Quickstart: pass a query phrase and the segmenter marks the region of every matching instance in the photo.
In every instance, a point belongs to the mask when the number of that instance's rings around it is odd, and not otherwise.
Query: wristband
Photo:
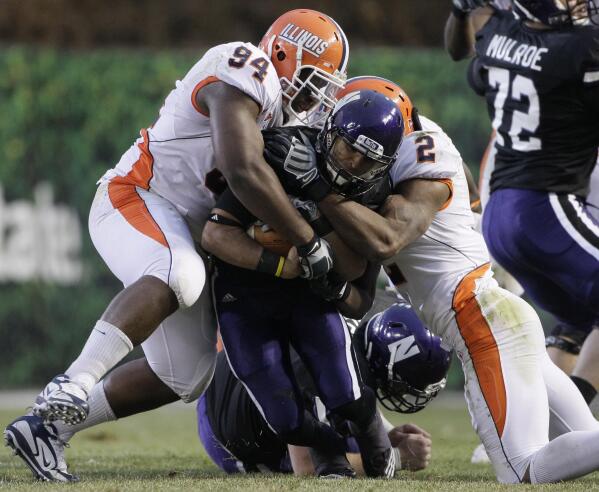
[[[268,274],[276,277],[280,277],[282,273],[283,267],[285,262],[285,258],[270,251],[264,248],[261,256],[256,267],[256,271]]]
[[[322,215],[316,219],[309,223],[315,232],[316,236],[323,237],[333,231],[333,227],[325,216]]]
[[[464,20],[469,16],[469,12],[464,11],[460,9],[453,5],[452,9],[452,13],[454,17],[460,20]]]
[[[318,236],[315,234],[310,241],[302,245],[296,247],[299,257],[305,257],[311,254],[318,246]]]

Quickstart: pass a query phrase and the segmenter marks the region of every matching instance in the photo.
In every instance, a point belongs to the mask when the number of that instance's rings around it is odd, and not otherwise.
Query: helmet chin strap
[[[296,73],[301,66],[302,66],[303,48],[304,40],[300,39],[297,44],[296,57]]]

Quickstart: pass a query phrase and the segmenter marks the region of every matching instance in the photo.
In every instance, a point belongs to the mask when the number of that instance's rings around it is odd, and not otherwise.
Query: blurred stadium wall
[[[96,319],[120,287],[93,249],[87,231],[87,216],[98,178],[115,163],[137,136],[140,128],[151,125],[166,95],[209,46],[220,41],[243,40],[256,41],[279,13],[299,5],[318,8],[334,16],[344,27],[351,43],[350,75],[374,74],[402,83],[422,113],[438,121],[452,137],[475,174],[491,128],[482,102],[468,89],[465,79],[466,64],[453,64],[440,47],[443,24],[449,8],[449,0],[432,0],[290,2],[286,1],[147,1],[2,0],[0,11],[0,239],[0,361],[0,387],[38,386],[60,371],[78,353]],[[455,387],[460,385],[460,377],[453,377]]]

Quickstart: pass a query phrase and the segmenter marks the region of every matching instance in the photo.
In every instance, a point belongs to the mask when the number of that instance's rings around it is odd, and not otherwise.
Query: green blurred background
[[[0,387],[38,387],[66,367],[80,349],[95,321],[120,287],[93,249],[87,231],[87,216],[98,178],[116,162],[137,136],[140,128],[151,125],[166,95],[211,44],[239,39],[255,41],[277,15],[294,6],[316,7],[336,17],[345,28],[351,45],[349,76],[371,74],[385,77],[402,84],[422,113],[438,122],[455,142],[475,176],[491,128],[483,102],[470,91],[465,80],[466,63],[453,64],[441,47],[443,24],[449,10],[449,0],[378,2],[247,2],[221,1],[218,6],[204,2],[129,1],[97,3],[67,0],[18,2],[5,0],[0,13],[0,292]],[[454,373],[452,387],[461,386],[459,370]]]

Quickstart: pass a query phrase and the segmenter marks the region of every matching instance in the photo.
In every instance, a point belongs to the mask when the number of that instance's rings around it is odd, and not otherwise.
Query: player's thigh
[[[205,270],[203,260],[197,252],[186,222],[171,203],[158,195],[130,185],[115,185],[111,183],[104,183],[99,187],[90,211],[89,222],[90,235],[94,245],[105,262],[118,279],[127,287],[144,275],[152,275],[162,280],[173,289],[181,306],[187,307],[193,304],[199,296],[205,283]]]
[[[515,270],[518,280],[524,288],[527,295],[536,305],[554,315],[564,327],[581,337],[584,332],[587,336],[593,328],[594,323],[598,316],[594,309],[590,309],[576,296],[569,290],[565,289],[549,275],[545,275],[522,268]]]
[[[349,329],[345,320],[332,304],[317,298],[310,293],[306,293],[304,297],[294,306],[291,328],[291,343],[306,365],[318,387],[320,395],[327,407],[332,409],[360,398],[362,382],[356,364]]]
[[[157,376],[183,400],[187,402],[195,400],[209,384],[213,375],[216,357],[216,343],[217,323],[215,318],[209,289],[204,289],[199,299],[189,309],[179,309],[165,320],[158,327],[142,345],[148,363]]]
[[[241,285],[222,275],[216,275],[213,283],[214,295],[214,303],[221,337],[226,354],[232,368],[238,377],[243,381],[249,378],[255,373],[269,368],[281,365],[286,353],[284,347],[288,344],[283,324],[274,319],[270,310],[277,303],[276,292],[270,293],[255,286]]]
[[[499,481],[513,483],[521,481],[528,466],[530,456],[548,442],[549,411],[541,364],[544,353],[544,344],[542,328],[535,312],[526,302],[502,289],[489,289],[471,301],[464,312],[457,316],[457,328],[460,334],[456,346],[464,370],[466,381],[466,397],[474,426],[490,458]]]
[[[509,189],[494,191],[483,218],[483,230],[486,242],[493,257],[520,282],[529,296],[538,304],[555,315],[563,321],[582,325],[591,323],[599,313],[599,248],[593,247],[592,240],[599,246],[599,236],[595,237],[587,224],[593,225],[592,220],[584,210],[577,210],[569,198],[534,191]]]

